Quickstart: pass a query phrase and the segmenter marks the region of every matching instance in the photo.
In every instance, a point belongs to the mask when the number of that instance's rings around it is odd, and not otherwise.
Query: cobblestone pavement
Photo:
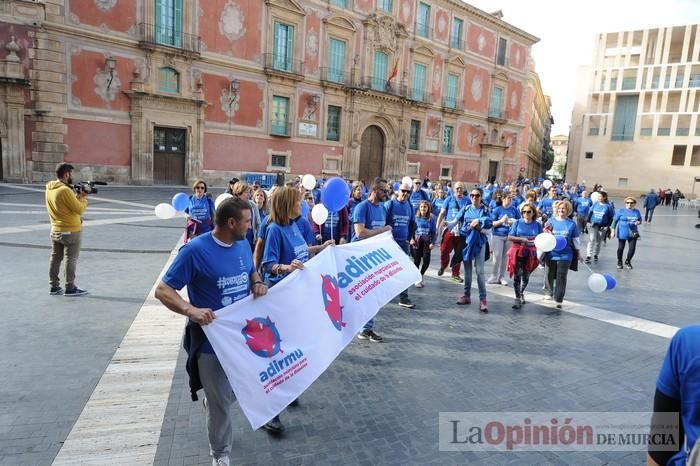
[[[279,439],[251,429],[237,406],[232,464],[644,464],[644,452],[459,452],[438,452],[438,416],[440,412],[561,411],[648,411],[651,406],[655,380],[668,339],[530,303],[514,312],[502,286],[490,286],[489,315],[481,315],[475,306],[455,306],[462,285],[428,276],[425,288],[409,290],[418,308],[407,311],[391,304],[379,313],[377,330],[387,338],[384,344],[355,341],[301,398],[299,407],[290,407],[281,415],[288,431]],[[47,296],[48,229],[14,231],[19,226],[45,229],[46,216],[30,212],[43,210],[41,187],[36,192],[0,185],[0,262],[2,303],[6,324],[0,327],[0,370],[5,375],[0,383],[0,465],[50,465],[77,419],[181,233],[182,220],[152,220],[152,206],[170,198],[178,189],[107,187],[97,196],[132,204],[92,201],[87,220],[126,219],[86,227],[77,281],[92,293],[81,299]],[[586,271],[570,276],[567,300],[676,326],[696,322],[700,230],[691,227],[697,222],[695,211],[659,208],[652,225],[644,225],[633,272],[614,270],[616,241],[605,246],[597,269],[617,276],[618,289],[595,296],[586,289]],[[201,403],[190,402],[181,351],[170,392],[155,459],[155,464],[210,464]],[[530,286],[533,295],[541,292],[542,272],[534,273]]]

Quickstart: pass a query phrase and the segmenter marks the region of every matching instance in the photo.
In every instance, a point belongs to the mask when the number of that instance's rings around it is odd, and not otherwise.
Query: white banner
[[[412,262],[388,232],[362,241],[328,248],[305,264],[305,269],[291,274],[270,290],[266,296],[256,299],[251,296],[217,311],[215,321],[203,328],[253,429],[257,429],[279,413],[309,387],[326,369],[362,328],[381,308],[402,291],[422,277]]]

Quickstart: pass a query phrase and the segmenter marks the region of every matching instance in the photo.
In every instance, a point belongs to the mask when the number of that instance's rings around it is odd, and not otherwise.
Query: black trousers
[[[416,267],[420,267],[421,275],[424,275],[428,268],[430,264],[431,255],[430,242],[430,238],[422,237],[417,237],[417,243],[413,250],[414,263]],[[422,267],[420,266],[422,261]]]
[[[629,248],[627,253],[626,262],[631,262],[636,250],[636,246],[637,238],[626,240],[622,239],[618,239],[618,245],[617,254],[618,262],[622,262],[622,259],[626,243],[629,243]]]

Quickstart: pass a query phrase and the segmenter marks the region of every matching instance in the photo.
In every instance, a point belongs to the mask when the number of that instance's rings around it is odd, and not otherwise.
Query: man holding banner
[[[387,213],[384,204],[387,200],[389,191],[386,180],[377,179],[372,187],[372,190],[367,200],[363,201],[355,208],[352,221],[354,230],[352,242],[360,241],[380,234],[392,230],[392,227],[386,224]],[[358,334],[358,338],[372,342],[382,342],[384,338],[373,331],[374,325],[374,317],[364,325],[362,332]]]
[[[188,353],[187,370],[189,375],[192,400],[197,401],[197,391],[203,388],[205,395],[205,408],[209,442],[214,465],[228,465],[232,446],[232,425],[229,408],[236,399],[226,375],[212,346],[201,327],[212,323],[215,318],[215,311],[242,299],[252,293],[256,298],[267,294],[267,289],[255,269],[250,248],[246,239],[251,213],[247,202],[236,197],[222,202],[216,211],[214,231],[197,237],[182,247],[157,288],[154,296],[172,311],[189,317],[185,332],[184,346]],[[176,292],[187,285],[189,303]]]

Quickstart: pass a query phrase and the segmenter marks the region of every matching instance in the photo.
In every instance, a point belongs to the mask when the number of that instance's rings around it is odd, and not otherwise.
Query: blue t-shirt
[[[563,249],[559,251],[552,250],[549,254],[551,259],[555,261],[566,260],[573,260],[573,240],[580,236],[576,223],[572,220],[568,218],[561,220],[552,217],[546,223],[552,227],[552,233],[556,236],[560,236],[567,239],[567,246]]]
[[[633,209],[622,208],[617,211],[613,221],[616,225],[616,232],[618,239],[624,240],[628,240],[631,231],[637,231],[638,229],[637,221],[642,222],[642,217],[640,212],[637,208]]]
[[[512,224],[508,233],[511,236],[532,239],[538,235],[543,232],[543,227],[541,223],[534,221],[528,223],[521,219],[522,220],[517,220]]]
[[[421,217],[416,217],[416,226],[415,237],[429,237],[432,244],[436,243],[436,228],[435,217],[433,216],[429,219]]]
[[[512,199],[512,205],[513,205],[517,208],[523,201],[524,203],[524,198],[521,196],[514,196]]]
[[[492,210],[490,216],[492,221],[496,221],[501,219],[503,215],[507,215],[510,219],[515,220],[520,218],[520,214],[517,208],[511,204],[508,208],[502,206],[499,206]],[[505,223],[501,225],[493,228],[492,234],[496,236],[507,236],[509,231],[509,223]]]
[[[392,235],[395,241],[400,242],[404,242],[409,240],[411,231],[415,226],[415,214],[412,205],[407,201],[401,202],[397,200],[389,200],[384,204],[387,214],[386,221],[392,228]]]
[[[210,232],[194,238],[180,249],[177,256],[161,280],[173,289],[180,290],[186,285],[189,301],[192,305],[201,308],[209,308],[215,311],[231,304],[247,296],[250,292],[250,276],[255,270],[251,251],[247,241],[237,241],[228,247],[217,243]],[[207,340],[199,350],[203,352],[214,353],[210,344]]]
[[[308,245],[312,245],[316,244],[315,233],[314,235],[313,229],[309,221],[303,215],[294,219],[294,223],[296,224],[300,231],[304,239]]]
[[[416,212],[418,208],[421,201],[426,201],[430,202],[430,198],[429,194],[424,191],[422,188],[417,191],[412,191],[409,197],[409,201],[412,207],[414,212]]]
[[[433,215],[437,216],[442,208],[445,202],[446,198],[437,198],[437,197],[433,199],[432,204],[432,211]]]
[[[494,190],[492,189],[484,189],[483,192],[483,196],[482,198],[483,202],[487,204],[487,205],[490,204]]]
[[[322,238],[322,243],[330,239],[334,239],[339,242],[340,236],[339,238],[340,229],[340,214],[336,212],[329,212],[328,216],[325,222],[320,226],[320,231]]]
[[[581,217],[587,217],[589,213],[590,209],[592,205],[592,201],[589,196],[585,198],[583,197],[578,197],[575,202],[575,206],[576,214]]]
[[[386,226],[387,213],[383,203],[379,203],[375,205],[371,201],[367,200],[361,202],[355,207],[353,215],[353,223],[358,223],[364,225],[365,228],[372,230]],[[352,236],[352,240],[353,242],[361,240],[356,235],[353,227]]]
[[[185,211],[191,218],[199,223],[199,228],[200,234],[208,232],[212,230],[212,217],[213,207],[211,201],[206,195],[198,199],[195,195],[190,196],[188,205],[185,210]]]
[[[609,226],[612,222],[612,220],[614,213],[614,208],[610,204],[597,202],[592,205],[590,213],[590,222],[595,225]]]
[[[681,409],[680,416],[686,438],[685,447],[668,461],[667,465],[685,465],[688,454],[700,436],[700,373],[700,325],[692,325],[680,329],[672,339],[662,365],[655,387],[666,396],[681,401]]]
[[[295,259],[305,262],[309,259],[308,246],[307,242],[303,236],[296,222],[286,225],[281,225],[274,223],[270,223],[267,232],[267,237],[262,262],[264,273],[264,279],[273,285],[279,282],[285,275],[272,274],[268,269],[267,265],[282,264],[288,265]]]
[[[458,214],[457,217],[461,222],[460,234],[466,237],[469,231],[471,222],[475,219],[479,219],[481,224],[481,230],[491,228],[492,222],[486,211],[486,209],[483,205],[476,209],[471,203],[462,208]]]
[[[450,223],[454,221],[456,217],[459,212],[467,203],[469,197],[463,196],[461,199],[453,196],[450,196],[445,199],[441,209],[446,211],[445,220]]]
[[[553,216],[553,204],[556,200],[550,197],[546,197],[538,203],[537,207],[541,214],[545,215],[549,218]]]

